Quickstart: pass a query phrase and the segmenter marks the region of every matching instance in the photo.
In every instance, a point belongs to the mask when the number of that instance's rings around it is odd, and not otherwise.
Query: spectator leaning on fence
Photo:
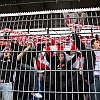
[[[85,50],[81,52],[83,53],[82,54],[84,57],[84,68],[83,66],[84,73],[83,71],[84,80],[89,86],[90,84],[90,88],[91,92],[100,92],[100,76],[99,78],[100,74],[100,58],[99,60],[100,54],[100,42],[97,38],[92,40],[91,41],[91,45],[92,49],[91,50],[87,50],[85,47],[85,46],[81,41],[79,37],[78,37],[76,33],[74,33],[74,28],[72,27],[70,28],[73,34],[72,33],[73,37],[74,41],[75,39],[76,46],[77,46],[79,50]],[[90,93],[90,96],[91,100],[100,100],[100,93]]]

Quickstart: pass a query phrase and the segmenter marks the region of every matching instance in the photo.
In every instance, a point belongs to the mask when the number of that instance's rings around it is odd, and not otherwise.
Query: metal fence
[[[82,9],[73,9],[57,10],[47,11],[33,12],[21,13],[1,14],[0,17],[0,56],[0,96],[2,100],[99,100],[100,88],[99,76],[100,74],[99,70],[100,70],[99,66],[100,58],[99,52],[100,48],[100,41],[99,37],[100,29],[100,8],[84,8]]]

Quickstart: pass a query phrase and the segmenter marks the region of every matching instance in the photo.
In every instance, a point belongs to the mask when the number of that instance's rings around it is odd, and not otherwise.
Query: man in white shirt
[[[83,72],[85,82],[89,85],[90,85],[91,92],[95,92],[94,93],[90,93],[91,99],[92,100],[100,100],[100,77],[99,78],[100,74],[100,57],[99,59],[100,55],[100,41],[97,39],[92,39],[91,42],[91,48],[93,49],[87,50],[85,44],[82,43],[80,39],[76,33],[74,33],[74,30],[73,27],[70,28],[73,33],[73,38],[75,41],[75,43],[79,50],[83,50],[81,51],[83,56],[84,56],[84,65],[83,70],[88,70]],[[99,93],[97,93],[98,91]]]

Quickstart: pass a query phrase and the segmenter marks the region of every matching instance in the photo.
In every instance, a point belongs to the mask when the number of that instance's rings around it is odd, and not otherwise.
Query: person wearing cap
[[[86,49],[85,44],[82,43],[80,39],[75,32],[73,27],[70,27],[71,30],[73,34],[72,35],[76,45],[78,48],[82,53],[82,54],[84,57],[84,64],[83,71],[84,69],[83,74],[84,79],[83,81],[90,86],[90,89],[86,91],[91,92],[89,91],[94,92],[96,92],[94,93],[90,93],[90,99],[93,100],[100,100],[100,77],[99,78],[100,74],[100,58],[99,60],[100,56],[100,40],[99,42],[97,38],[91,40],[91,49],[87,50],[89,49]],[[82,49],[84,51],[81,51]],[[99,92],[99,93],[95,93],[97,92]]]

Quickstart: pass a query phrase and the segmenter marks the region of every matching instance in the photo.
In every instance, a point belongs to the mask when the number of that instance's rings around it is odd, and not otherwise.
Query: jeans
[[[92,93],[90,94],[91,98],[90,100],[100,100],[100,84],[100,79],[96,79],[93,81],[95,82],[90,85],[91,91],[92,92],[99,92],[99,93]]]
[[[9,100],[13,100],[13,94],[12,87],[12,83],[11,82],[9,83],[0,83],[0,100]],[[3,99],[1,99],[1,98],[2,98]]]
[[[30,66],[26,64],[19,64],[19,66],[20,66],[22,70],[31,70],[29,71],[30,75],[31,87],[31,89],[34,91],[38,91],[38,86],[39,88],[38,81],[38,74],[34,67]]]

